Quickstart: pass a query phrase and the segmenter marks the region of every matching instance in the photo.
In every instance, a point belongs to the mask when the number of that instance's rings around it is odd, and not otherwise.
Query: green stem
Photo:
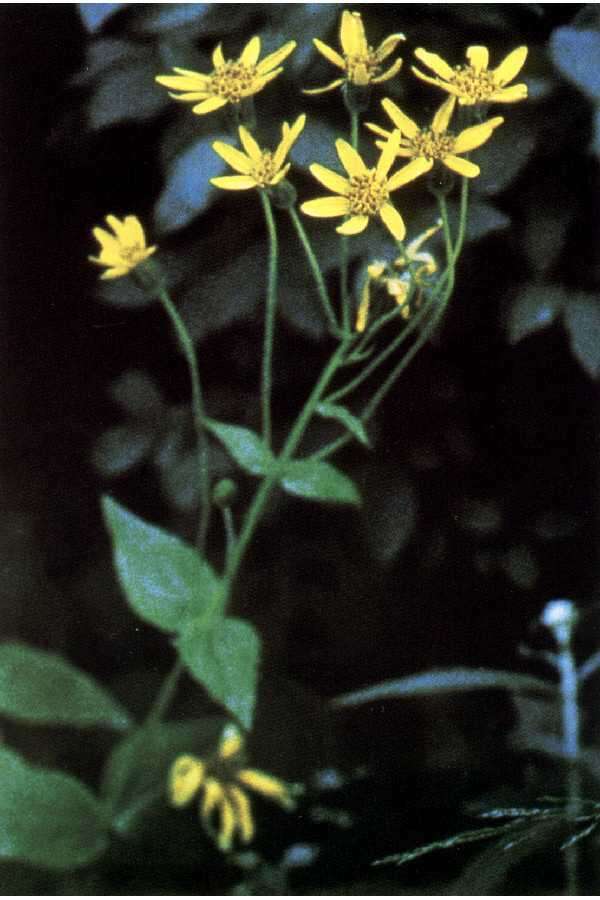
[[[353,110],[350,114],[351,120],[351,129],[350,133],[352,146],[356,151],[358,148],[358,126],[359,122],[358,117],[358,112]]]
[[[296,207],[289,207],[289,213],[299,238],[302,244],[312,273],[315,281],[320,299],[331,330],[333,334],[339,335],[340,331],[329,297],[327,289],[319,263],[313,250],[301,220],[297,212]]]
[[[232,510],[229,506],[222,509],[223,521],[226,540],[226,553],[225,558],[227,567],[228,562],[236,543],[236,536]]]
[[[463,176],[461,187],[460,209],[459,216],[459,224],[458,231],[454,247],[454,262],[455,266],[461,252],[466,235],[469,189],[469,179]]]
[[[351,329],[351,316],[348,277],[348,245],[349,237],[342,235],[340,246],[340,288],[342,312],[342,324],[344,333],[348,334]],[[354,110],[350,112],[350,137],[352,147],[356,150],[358,147],[358,113]]]
[[[271,203],[266,192],[262,190],[258,192],[262,203],[269,236],[269,255],[263,348],[261,382],[261,395],[263,438],[266,445],[270,450],[272,437],[271,416],[272,372],[272,366],[275,320],[277,297],[278,245],[276,228]]]
[[[171,671],[167,674],[155,699],[148,713],[144,722],[145,727],[157,725],[160,722],[171,703],[175,695],[179,680],[184,670],[184,665],[178,658]]]
[[[352,336],[345,336],[325,367],[290,432],[281,453],[262,481],[247,512],[237,541],[229,558],[225,574],[225,592],[229,595],[248,546],[254,534],[272,490],[280,478],[282,469],[291,458],[302,438],[317,405],[320,401],[325,390],[341,364],[347,348]]]
[[[199,552],[204,555],[211,514],[210,481],[208,454],[208,441],[204,426],[205,416],[203,396],[194,344],[185,324],[173,302],[166,288],[161,288],[158,296],[171,321],[177,337],[179,345],[188,365],[192,392],[192,408],[197,444],[199,484],[200,492],[200,509],[196,543]]]

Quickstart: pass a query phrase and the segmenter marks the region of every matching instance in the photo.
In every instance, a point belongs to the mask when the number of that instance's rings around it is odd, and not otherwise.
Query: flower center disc
[[[430,160],[439,159],[443,159],[454,152],[455,139],[453,135],[447,133],[437,134],[429,129],[422,129],[410,142],[410,147],[414,150],[416,155],[423,156]]]
[[[371,47],[368,53],[349,56],[345,55],[346,70],[349,78],[353,83],[360,85],[366,85],[375,77],[380,67]]]
[[[497,88],[492,75],[489,71],[484,70],[478,72],[471,66],[466,66],[462,67],[456,67],[453,83],[465,96],[469,98],[467,105],[481,102],[486,100]]]
[[[265,186],[270,183],[270,182],[276,173],[273,158],[273,154],[269,151],[263,151],[261,159],[253,167],[251,172],[252,176],[260,185]]]
[[[256,67],[244,65],[238,61],[229,61],[215,69],[211,77],[211,87],[214,93],[232,102],[237,102],[247,95],[248,90],[254,85],[256,77]]]
[[[389,196],[387,189],[383,183],[377,179],[375,169],[364,174],[350,177],[349,184],[348,199],[352,214],[373,216],[378,213],[382,206],[387,200]]]

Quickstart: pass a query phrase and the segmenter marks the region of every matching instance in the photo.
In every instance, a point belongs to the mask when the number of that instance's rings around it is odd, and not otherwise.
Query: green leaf
[[[102,814],[102,807],[86,786],[73,777],[59,772],[30,766],[23,758],[6,746],[0,747],[0,859],[19,861],[60,871],[87,865],[103,853],[108,845],[107,831]]]
[[[552,60],[566,79],[577,86],[592,100],[600,101],[600,73],[598,67],[598,58],[600,54],[600,32],[596,29],[582,29],[570,27],[562,27],[556,29],[552,34],[550,41],[550,47]]]
[[[363,424],[358,418],[351,413],[343,406],[327,402],[322,402],[317,405],[316,412],[324,418],[328,418],[336,420],[342,424],[359,442],[368,447],[370,446],[369,439]]]
[[[164,631],[175,631],[183,627],[190,618],[200,616],[222,585],[208,563],[192,548],[173,535],[144,521],[109,497],[104,497],[102,502],[105,518],[113,540],[114,560],[120,582],[130,605],[139,617]]]
[[[211,696],[237,718],[246,729],[251,729],[255,704],[260,650],[260,638],[251,624],[236,618],[225,618],[217,621],[211,628],[205,629],[198,627],[197,623],[192,623],[176,642],[182,660],[190,672],[205,688]]]
[[[414,697],[475,690],[504,689],[517,693],[535,691],[551,695],[555,690],[552,684],[536,677],[505,671],[480,668],[475,669],[457,667],[444,670],[432,670],[398,679],[391,680],[340,696],[333,700],[334,706],[351,706],[398,697]]]
[[[128,714],[115,699],[89,676],[73,666],[60,656],[19,643],[0,644],[0,714],[34,724],[57,724],[83,727],[104,726],[119,730],[129,728],[131,721]]]
[[[582,293],[577,293],[570,299],[565,311],[565,325],[570,337],[570,343],[573,354],[583,368],[591,378],[597,378],[600,374],[600,299],[596,297]]]
[[[274,460],[270,452],[258,435],[250,429],[209,420],[206,427],[221,441],[233,458],[243,470],[254,475],[263,475]]]
[[[513,831],[519,827],[520,822],[512,822],[503,825],[486,827],[456,834],[450,838],[439,840],[403,853],[394,854],[374,862],[373,865],[383,865],[393,863],[399,866],[425,855],[440,849],[447,849],[457,846],[461,846],[467,843],[489,839],[505,833]]]
[[[514,344],[534,332],[547,327],[553,322],[563,307],[568,296],[564,289],[557,285],[533,283],[523,288],[512,304],[508,317],[507,326],[509,342]]]
[[[281,481],[281,485],[287,492],[297,496],[312,500],[360,505],[361,501],[360,495],[352,480],[328,463],[316,460],[298,460],[287,463]]]

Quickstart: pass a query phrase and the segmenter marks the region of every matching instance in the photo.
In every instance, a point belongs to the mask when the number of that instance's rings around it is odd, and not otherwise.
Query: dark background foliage
[[[352,688],[436,666],[463,664],[526,669],[516,646],[544,641],[531,625],[549,597],[569,596],[589,611],[581,628],[581,654],[598,645],[598,376],[600,372],[600,269],[598,215],[600,133],[599,24],[597,5],[509,4],[359,5],[373,43],[394,30],[407,33],[404,71],[386,91],[427,121],[441,97],[408,73],[413,48],[421,45],[459,62],[468,43],[486,43],[495,62],[523,42],[532,48],[526,69],[531,100],[505,110],[506,123],[478,157],[484,173],[475,185],[470,243],[460,264],[456,294],[441,332],[417,358],[380,411],[373,451],[350,447],[336,459],[363,489],[362,512],[323,509],[281,496],[271,506],[235,597],[235,612],[258,625],[265,648],[254,751],[263,765],[309,784],[309,799],[299,817],[261,816],[262,892],[283,891],[278,860],[297,841],[319,848],[316,863],[288,871],[297,892],[554,892],[560,889],[560,861],[543,846],[512,871],[478,855],[437,857],[401,870],[369,869],[372,859],[465,828],[465,803],[514,803],[561,786],[553,766],[531,750],[532,727],[501,693],[450,701],[391,701],[332,713],[327,699]],[[102,287],[85,256],[94,250],[89,229],[107,213],[139,215],[160,245],[176,300],[197,341],[210,412],[219,419],[256,426],[266,243],[256,197],[220,195],[206,185],[218,162],[209,145],[226,128],[218,113],[201,119],[170,100],[152,78],[175,65],[207,71],[210,51],[220,39],[231,57],[257,32],[268,50],[293,37],[300,45],[280,78],[256,99],[261,135],[272,140],[282,119],[307,111],[311,123],[294,156],[300,195],[313,191],[306,165],[330,159],[333,139],[347,128],[338,94],[303,98],[299,88],[325,83],[332,73],[310,48],[313,34],[334,45],[341,6],[310,4],[26,4],[1,6],[2,82],[2,382],[0,565],[0,633],[59,651],[106,682],[133,711],[144,712],[172,658],[169,645],[127,611],[115,580],[97,498],[108,491],[139,514],[191,539],[195,505],[187,375],[161,311],[125,280]],[[170,837],[149,831],[134,849],[117,850],[105,868],[60,885],[13,868],[15,889],[92,893],[224,892],[243,877],[205,848],[199,826],[180,815],[170,819]],[[282,222],[281,310],[276,349],[275,420],[281,437],[330,349],[310,280]],[[10,731],[5,732],[35,759],[74,769],[92,782],[109,740]],[[404,192],[406,217],[414,233],[434,218],[433,201],[416,185]],[[202,715],[213,711],[201,690],[189,681],[181,692],[175,714]],[[338,252],[330,224],[309,223],[331,277]],[[381,252],[377,234],[352,241],[354,271]],[[231,460],[213,447],[213,477],[232,474]],[[307,437],[307,448],[335,433],[325,421]],[[252,481],[239,477],[238,517],[251,494]],[[215,526],[209,553],[218,564],[222,537]],[[594,891],[593,850],[588,850],[587,887]]]

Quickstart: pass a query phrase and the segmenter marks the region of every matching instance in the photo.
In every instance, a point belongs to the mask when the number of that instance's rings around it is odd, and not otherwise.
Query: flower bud
[[[232,506],[236,499],[238,490],[235,482],[229,478],[223,478],[217,482],[213,489],[213,501],[216,506],[222,509]]]

